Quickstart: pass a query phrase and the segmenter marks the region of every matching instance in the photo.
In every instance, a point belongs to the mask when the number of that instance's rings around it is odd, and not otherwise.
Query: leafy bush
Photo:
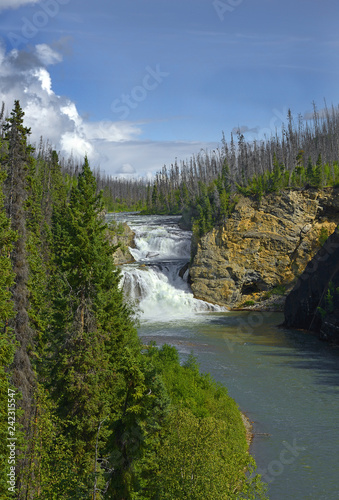
[[[271,293],[274,295],[285,295],[286,291],[286,287],[282,285],[278,285],[272,289]]]
[[[255,302],[253,300],[249,300],[243,303],[243,305],[244,307],[251,306],[255,305]]]
[[[264,488],[259,476],[254,474],[255,464],[254,460],[247,452],[246,434],[239,409],[224,387],[214,381],[209,374],[200,374],[197,360],[191,355],[184,365],[180,365],[178,351],[173,347],[165,345],[159,350],[153,344],[148,347],[146,355],[160,374],[170,399],[170,410],[160,433],[160,439],[153,451],[156,455],[153,474],[149,474],[143,490],[148,495],[138,498],[191,499],[202,498],[206,500],[248,498],[266,498]]]

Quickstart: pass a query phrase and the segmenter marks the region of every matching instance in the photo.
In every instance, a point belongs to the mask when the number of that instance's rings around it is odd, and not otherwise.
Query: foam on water
[[[189,260],[190,256],[190,234],[187,232],[175,230],[170,230],[164,227],[155,228],[144,226],[135,229],[135,248],[131,248],[130,251],[136,261],[168,260],[183,259]]]
[[[197,313],[218,312],[225,311],[225,309],[201,300],[195,299],[186,281],[179,276],[178,271],[178,266],[169,263],[158,266],[147,266],[143,267],[131,266],[125,266],[123,271],[122,286],[127,297],[131,300],[138,303],[142,314],[142,320],[153,321],[157,322],[162,321],[173,321],[179,319],[195,319]]]
[[[179,274],[180,270],[187,264],[190,258],[191,232],[180,229],[177,224],[178,218],[174,217],[163,220],[158,224],[156,219],[148,218],[147,225],[140,215],[127,221],[135,234],[135,248],[129,248],[137,263],[132,265],[125,265],[122,270],[122,275],[121,285],[127,298],[132,301],[138,303],[142,321],[164,322],[187,319],[191,321],[197,319],[202,320],[201,313],[224,312],[225,308],[195,299],[187,281],[188,271],[184,273],[183,278]]]

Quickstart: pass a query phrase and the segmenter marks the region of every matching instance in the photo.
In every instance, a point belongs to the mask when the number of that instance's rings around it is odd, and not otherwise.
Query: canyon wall
[[[335,343],[339,343],[339,233],[337,229],[328,239],[324,245],[308,264],[291,292],[286,299],[284,313],[285,317],[284,326],[288,327],[314,331],[319,333],[321,338],[325,340],[329,340]]]
[[[339,222],[339,188],[327,188],[322,190],[309,189],[291,190],[266,195],[260,202],[240,196],[233,212],[223,225],[203,236],[196,244],[196,251],[190,269],[190,282],[195,297],[201,299],[228,307],[238,307],[246,301],[256,301],[276,287],[290,289],[320,248],[327,235],[333,234]]]

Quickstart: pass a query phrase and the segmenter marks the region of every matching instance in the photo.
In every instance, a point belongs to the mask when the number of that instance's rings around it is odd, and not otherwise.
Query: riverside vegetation
[[[101,192],[104,177],[99,173],[93,174],[86,158],[79,168],[73,159],[65,163],[48,145],[41,143],[36,150],[28,143],[30,131],[23,123],[24,114],[17,100],[9,118],[0,117],[0,359],[0,498],[65,500],[90,499],[214,499],[265,498],[265,489],[255,471],[254,461],[248,453],[245,431],[239,410],[224,388],[219,386],[207,375],[201,375],[192,356],[182,367],[176,349],[165,345],[160,350],[153,345],[143,346],[138,338],[133,310],[124,302],[119,283],[121,274],[111,258],[116,246],[111,246],[103,218],[104,204],[115,203],[110,184]],[[7,412],[8,388],[16,392],[16,421],[15,494],[9,490],[8,477],[9,472],[7,440],[8,434]],[[120,208],[135,206],[126,202]]]

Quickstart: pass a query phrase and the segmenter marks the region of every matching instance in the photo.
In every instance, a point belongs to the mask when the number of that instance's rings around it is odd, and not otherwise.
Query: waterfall
[[[130,250],[136,261],[175,260],[183,259],[188,261],[190,257],[190,232],[186,231],[180,231],[180,229],[160,227],[158,228],[151,228],[147,226],[139,228],[141,227],[135,229],[135,244],[136,248]]]
[[[194,298],[193,294],[187,281],[187,272],[181,277],[178,272],[189,262],[190,255],[191,232],[182,230],[177,225],[178,217],[140,216],[130,216],[127,222],[135,233],[135,248],[129,248],[137,263],[123,266],[121,285],[128,300],[138,304],[141,314],[141,321],[149,321],[164,322],[187,319],[191,321],[198,317],[201,322],[201,313],[216,312],[225,312],[224,308]]]

